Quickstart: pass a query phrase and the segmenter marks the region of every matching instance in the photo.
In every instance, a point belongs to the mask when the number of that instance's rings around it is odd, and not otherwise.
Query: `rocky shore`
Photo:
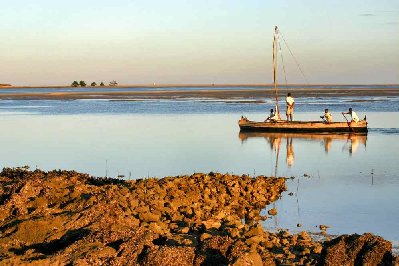
[[[160,179],[153,178],[127,181],[107,178],[98,178],[72,171],[30,171],[26,168],[4,168],[0,175],[0,265],[34,264],[39,265],[197,265],[393,265],[392,243],[372,234],[356,235],[344,235],[323,243],[312,240],[308,233],[292,234],[288,231],[266,232],[259,222],[276,214],[278,210],[270,209],[267,215],[261,215],[261,210],[278,199],[286,188],[284,178],[238,176],[234,175],[214,173],[185,176],[167,177]]]

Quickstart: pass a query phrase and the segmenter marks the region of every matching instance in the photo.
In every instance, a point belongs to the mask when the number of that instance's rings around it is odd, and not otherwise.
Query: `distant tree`
[[[85,87],[86,85],[85,81],[81,80],[79,83],[79,84],[81,87]]]
[[[101,81],[100,86],[105,86],[103,82],[102,83]]]
[[[80,84],[76,81],[72,81],[74,82],[70,85],[73,87],[78,87],[79,85]]]
[[[91,86],[97,86],[96,82],[93,82],[92,81]]]
[[[114,80],[113,80],[108,84],[111,86],[115,86],[119,84]]]

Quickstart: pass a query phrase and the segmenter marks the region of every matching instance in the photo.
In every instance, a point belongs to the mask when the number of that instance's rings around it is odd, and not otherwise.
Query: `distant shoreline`
[[[255,87],[268,87],[275,86],[272,84],[265,84],[261,83],[249,84],[231,84],[228,83],[224,84],[154,84],[133,84],[110,86],[109,85],[103,86],[87,86],[82,88],[173,88],[173,87],[180,88],[188,87],[189,88],[199,88],[204,87],[208,88],[216,87],[214,88],[233,87],[242,87],[246,88]],[[306,84],[294,83],[292,84],[280,84],[278,88],[282,88],[286,86],[301,86],[305,87],[330,86],[387,86],[395,86],[399,88],[399,84],[385,84],[381,83],[365,84],[354,84],[350,83],[346,84],[323,83],[317,84]],[[17,86],[6,84],[0,84],[0,89],[30,89],[35,88],[39,89],[48,88],[81,88],[83,87],[72,87],[69,85],[40,85],[36,86],[32,85],[22,86]]]
[[[168,87],[154,87],[158,90],[132,90],[110,91],[109,88],[136,88],[132,86],[124,87],[120,86],[116,87],[86,87],[85,89],[78,87],[79,91],[63,91],[35,92],[18,92],[4,93],[0,91],[0,99],[7,100],[66,100],[89,99],[131,100],[145,100],[168,99],[172,100],[177,99],[181,100],[188,99],[199,99],[203,98],[219,100],[245,99],[250,100],[265,98],[275,98],[274,89],[268,85],[252,85],[247,87],[243,85],[205,86],[201,85],[184,85],[177,86],[168,85]],[[350,97],[355,100],[359,97],[376,97],[381,96],[390,97],[399,97],[399,86],[389,84],[390,88],[373,87],[364,88],[313,88],[318,85],[314,85],[310,87],[289,88],[281,87],[279,91],[279,97],[284,97],[288,91],[292,93],[294,97],[312,97],[319,98],[342,97]],[[182,87],[191,88],[203,88],[205,89],[187,90],[181,90]],[[162,90],[162,88],[170,88],[173,87],[177,89]],[[211,89],[213,87],[220,88],[216,90]],[[147,87],[139,86],[137,88],[145,88]],[[333,85],[337,87],[343,85]],[[63,89],[69,87],[59,87]],[[22,89],[29,87],[20,87]],[[92,88],[96,88],[95,92]]]

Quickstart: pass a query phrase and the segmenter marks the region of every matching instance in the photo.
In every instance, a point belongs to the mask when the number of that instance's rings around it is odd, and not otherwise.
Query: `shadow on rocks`
[[[325,243],[320,260],[319,265],[329,265],[333,266],[337,265],[393,265],[392,246],[391,242],[385,240],[381,237],[367,233],[362,235],[355,234],[351,235],[343,235]]]

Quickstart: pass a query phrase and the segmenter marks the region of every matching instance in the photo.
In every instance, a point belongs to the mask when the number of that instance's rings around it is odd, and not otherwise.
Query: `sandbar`
[[[2,93],[0,88],[0,99],[23,100],[64,100],[87,99],[149,100],[154,99],[176,99],[180,100],[197,99],[210,99],[226,101],[231,101],[237,99],[257,100],[275,98],[275,93],[272,88],[264,86],[250,86],[246,87],[242,85],[231,86],[183,86],[179,87],[170,85],[171,86],[157,87],[156,90],[152,87],[137,86],[137,88],[148,88],[148,90],[132,90],[133,86],[123,87],[112,87],[113,89],[118,88],[118,91],[110,90],[106,87],[102,88],[96,87],[79,88],[79,91],[62,91],[38,92],[24,92],[23,89],[28,87],[21,87],[21,92]],[[373,97],[399,97],[399,85],[391,85],[387,88],[379,86],[340,88],[336,88],[332,85],[331,87],[325,87],[321,88],[316,86],[296,87],[287,89],[283,88],[279,90],[279,97],[284,97],[289,91],[295,98],[302,97],[327,98],[332,97],[349,97],[356,101],[369,101],[363,97],[370,97],[370,101],[374,101]],[[362,97],[360,100],[356,97]],[[189,88],[186,90],[181,88]]]

